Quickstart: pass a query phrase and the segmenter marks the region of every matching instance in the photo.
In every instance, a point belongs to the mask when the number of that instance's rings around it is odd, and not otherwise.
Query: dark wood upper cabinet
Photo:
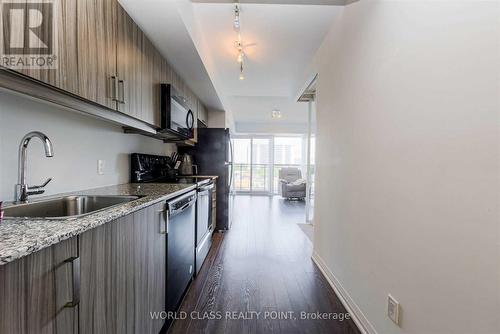
[[[159,52],[146,36],[143,40],[143,64],[142,79],[143,83],[142,87],[143,91],[142,93],[143,109],[142,116],[143,120],[157,127],[160,127],[160,85],[163,81],[162,78],[163,58]]]
[[[142,91],[143,87],[142,75],[143,67],[143,43],[144,35],[143,33],[123,8],[118,3],[117,8],[117,66],[118,88],[118,110],[126,114],[139,119],[143,119]]]
[[[78,70],[78,95],[82,97],[112,109],[117,108],[115,98],[117,87],[114,86],[118,84],[113,78],[116,76],[116,59],[117,31],[116,27],[117,23],[116,13],[118,4],[115,0],[93,0],[77,1],[65,0],[77,4],[77,16],[75,16],[77,24],[78,37],[77,42],[78,56],[76,62]]]
[[[51,2],[34,2],[30,1],[16,2],[11,2],[11,6],[16,6],[10,9],[11,16],[5,13],[6,18],[3,22],[3,28],[4,38],[19,41],[10,46],[15,47],[14,55],[23,55],[24,60],[33,59],[39,54],[43,56],[34,62],[38,64],[49,64],[50,60],[53,66],[39,67],[35,66],[13,69],[18,72],[43,82],[72,93],[78,94],[78,71],[75,65],[77,61],[77,25],[75,19],[77,15],[77,1],[65,0],[55,0]],[[43,22],[39,27],[36,34],[27,29],[12,29],[16,24],[30,22],[30,20],[39,20]],[[44,49],[49,50],[47,55],[44,55]],[[45,57],[49,56],[52,61]]]
[[[28,333],[50,334],[65,333],[78,333],[78,307],[69,305],[73,300],[73,275],[78,274],[72,267],[76,263],[71,261],[77,258],[77,238],[72,238],[0,267],[0,333],[5,334],[15,333],[19,334]]]
[[[183,80],[172,68],[129,15],[116,0],[55,0],[50,3],[54,17],[52,25],[44,25],[39,34],[44,41],[54,31],[57,61],[54,69],[20,69],[16,71],[37,80],[71,93],[94,103],[120,112],[143,122],[154,128],[160,127],[160,83],[170,83],[185,97],[196,117],[198,110],[198,99]],[[21,9],[22,20],[27,21],[31,8],[45,18],[50,18],[48,6],[42,2],[36,3],[27,1],[15,4]],[[8,20],[3,20],[4,39],[11,33]],[[26,40],[19,52],[28,56],[32,50],[27,47]],[[25,40],[29,34],[25,31],[23,35]]]

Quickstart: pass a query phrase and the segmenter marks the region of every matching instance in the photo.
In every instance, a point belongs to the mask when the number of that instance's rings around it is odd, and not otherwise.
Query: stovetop
[[[210,177],[206,177],[194,175],[183,176],[178,174],[178,170],[174,168],[176,161],[173,161],[171,157],[142,154],[135,153],[131,155],[131,183],[163,183],[186,184],[194,184],[201,185],[210,182],[211,178]]]

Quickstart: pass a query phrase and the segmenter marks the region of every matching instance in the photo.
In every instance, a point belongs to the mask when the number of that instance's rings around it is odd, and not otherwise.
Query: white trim
[[[376,330],[363,313],[336,277],[328,268],[326,264],[316,251],[313,251],[312,259],[318,267],[346,309],[350,314],[354,322],[362,334],[377,334]]]

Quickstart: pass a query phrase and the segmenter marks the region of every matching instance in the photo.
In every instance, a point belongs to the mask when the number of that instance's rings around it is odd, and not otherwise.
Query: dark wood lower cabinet
[[[164,215],[165,203],[161,203],[149,207],[84,233],[80,237],[81,278],[80,333],[159,333],[164,321],[152,319],[151,313],[164,311],[165,302],[166,268],[166,239]]]
[[[77,238],[72,238],[8,264],[0,266],[0,333],[10,334],[14,333],[18,334],[29,333],[37,334],[62,333],[78,333],[78,306],[70,307],[65,305],[73,299],[73,275],[71,262],[64,262],[67,260],[77,256]]]
[[[74,333],[89,334],[96,333],[114,334],[137,333],[146,334],[150,333],[159,334],[165,320],[154,320],[150,314],[164,312],[166,287],[166,241],[165,202],[151,206],[86,232],[77,237],[62,242],[0,267],[0,334],[70,334]],[[73,306],[69,303],[79,298],[79,304]],[[78,293],[78,280],[80,284],[80,293]],[[74,262],[68,261],[77,258]]]

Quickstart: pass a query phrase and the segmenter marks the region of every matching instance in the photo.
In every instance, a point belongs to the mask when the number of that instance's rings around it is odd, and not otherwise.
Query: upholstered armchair
[[[306,181],[302,178],[300,169],[292,167],[288,167],[279,169],[279,176],[281,187],[281,194],[283,198],[290,199],[295,198],[300,199],[304,199],[306,196]]]

